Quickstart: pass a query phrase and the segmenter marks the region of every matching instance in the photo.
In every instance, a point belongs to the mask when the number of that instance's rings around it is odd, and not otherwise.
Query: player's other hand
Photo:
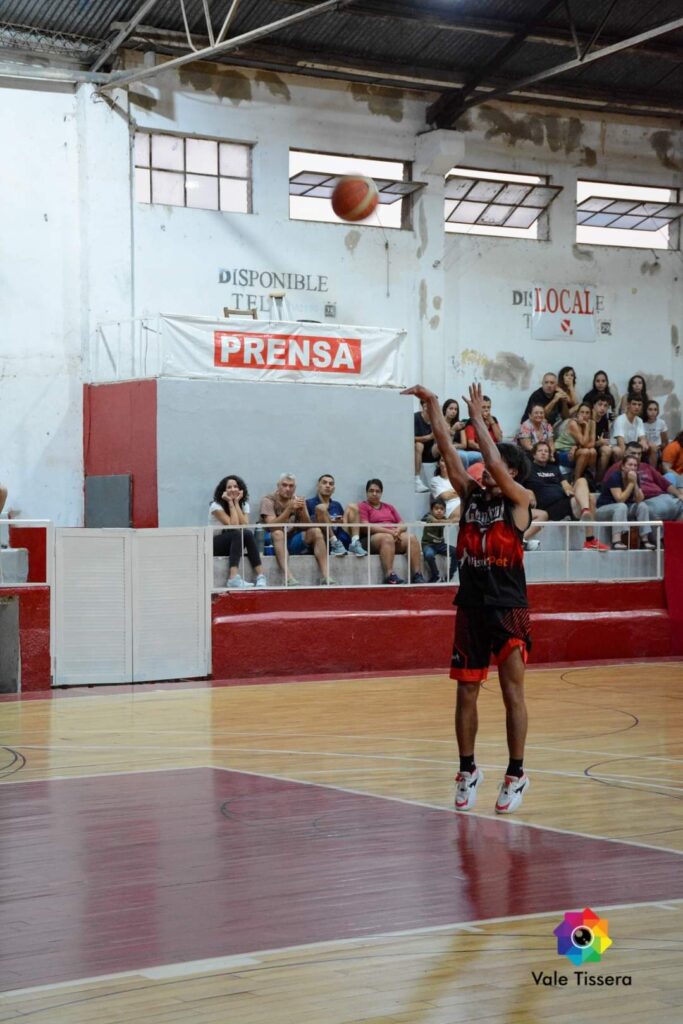
[[[417,384],[400,392],[403,395],[416,396],[421,402],[430,400],[432,398],[438,398],[435,394],[429,390],[424,386],[420,384]]]

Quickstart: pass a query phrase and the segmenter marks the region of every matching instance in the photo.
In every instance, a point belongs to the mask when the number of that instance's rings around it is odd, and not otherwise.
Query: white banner
[[[219,321],[208,318],[174,315],[161,315],[162,349],[161,374],[165,376],[325,383],[396,387],[404,387],[404,345],[406,332],[394,329],[291,322],[260,321],[244,318]]]
[[[596,341],[596,288],[591,285],[538,285],[533,288],[533,309],[531,321],[531,337],[536,340],[550,341],[555,340],[568,340],[584,342]]]

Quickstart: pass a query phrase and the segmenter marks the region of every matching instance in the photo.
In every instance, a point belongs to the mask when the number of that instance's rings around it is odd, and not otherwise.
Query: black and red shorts
[[[498,664],[502,663],[516,647],[520,649],[525,663],[531,648],[530,625],[530,616],[527,608],[465,607],[457,606],[450,677],[462,682],[482,682],[487,679],[490,660],[493,654]]]

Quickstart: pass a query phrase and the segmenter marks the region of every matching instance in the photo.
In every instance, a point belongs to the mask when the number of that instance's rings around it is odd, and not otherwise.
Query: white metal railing
[[[612,580],[661,580],[663,573],[662,543],[663,525],[658,519],[639,523],[631,521],[623,524],[627,547],[624,551],[588,549],[582,547],[587,529],[603,543],[611,544],[612,522],[579,521],[537,523],[540,528],[534,539],[540,541],[540,549],[524,552],[527,582],[591,582]],[[327,572],[317,565],[314,554],[290,555],[287,543],[283,544],[283,565],[279,565],[274,557],[274,548],[264,543],[271,528],[265,524],[231,527],[220,525],[206,527],[206,549],[208,560],[213,556],[213,535],[226,529],[249,530],[254,534],[259,553],[266,561],[264,568],[268,588],[289,588],[291,575],[297,579],[296,587],[317,589],[337,585],[354,588],[365,588],[383,585],[384,572],[378,566],[378,557],[369,551],[368,524],[314,523],[272,527],[286,532],[317,527],[326,535]],[[357,559],[349,553],[343,558],[337,558],[329,552],[331,532],[342,529],[348,534],[359,530],[362,545],[368,552],[361,570],[356,570]],[[404,523],[408,552],[394,556],[401,561],[393,568],[409,587],[423,585],[412,581],[409,556],[410,536],[418,537],[421,555],[419,570],[426,577],[421,537],[426,524],[422,521]],[[429,585],[444,587],[457,584],[457,574],[450,581],[451,559],[450,548],[454,548],[457,540],[458,524],[444,520],[445,555],[435,555],[442,580]],[[655,538],[656,550],[631,547],[630,531],[633,527],[646,528]],[[237,574],[249,583],[253,581],[243,543]],[[214,579],[215,572],[207,573],[213,592],[231,591],[227,579],[217,585]],[[329,582],[310,582],[311,568],[315,577],[322,577]]]
[[[4,518],[0,519],[0,587],[25,588],[36,586],[52,585],[52,576],[54,541],[54,525],[51,520],[43,519]],[[15,527],[28,528],[41,528],[46,530],[46,551],[45,580],[34,580],[29,583],[26,579],[19,578],[24,575],[22,563],[8,568],[8,563],[11,557],[11,553],[15,553],[17,558],[13,560],[19,563],[19,554],[23,549],[19,547],[10,547],[10,529]],[[26,563],[26,576],[30,575],[30,553]]]

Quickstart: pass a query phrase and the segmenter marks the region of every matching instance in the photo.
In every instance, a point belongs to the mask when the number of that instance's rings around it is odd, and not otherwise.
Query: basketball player
[[[530,782],[522,767],[528,721],[524,693],[525,664],[531,645],[525,575],[523,565],[523,534],[531,522],[530,493],[522,486],[529,467],[525,454],[515,445],[492,441],[482,414],[483,397],[479,383],[469,387],[468,411],[485,464],[480,486],[467,473],[452,442],[436,396],[420,384],[402,393],[413,395],[428,405],[434,436],[446,464],[449,479],[461,499],[462,509],[456,552],[461,580],[455,602],[457,607],[451,675],[457,682],[455,728],[461,764],[456,779],[455,808],[463,812],[473,808],[484,775],[475,762],[474,749],[478,725],[477,702],[481,685],[487,678],[491,653],[496,657],[505,710],[509,761],[495,806],[496,813],[511,813],[519,807]]]

